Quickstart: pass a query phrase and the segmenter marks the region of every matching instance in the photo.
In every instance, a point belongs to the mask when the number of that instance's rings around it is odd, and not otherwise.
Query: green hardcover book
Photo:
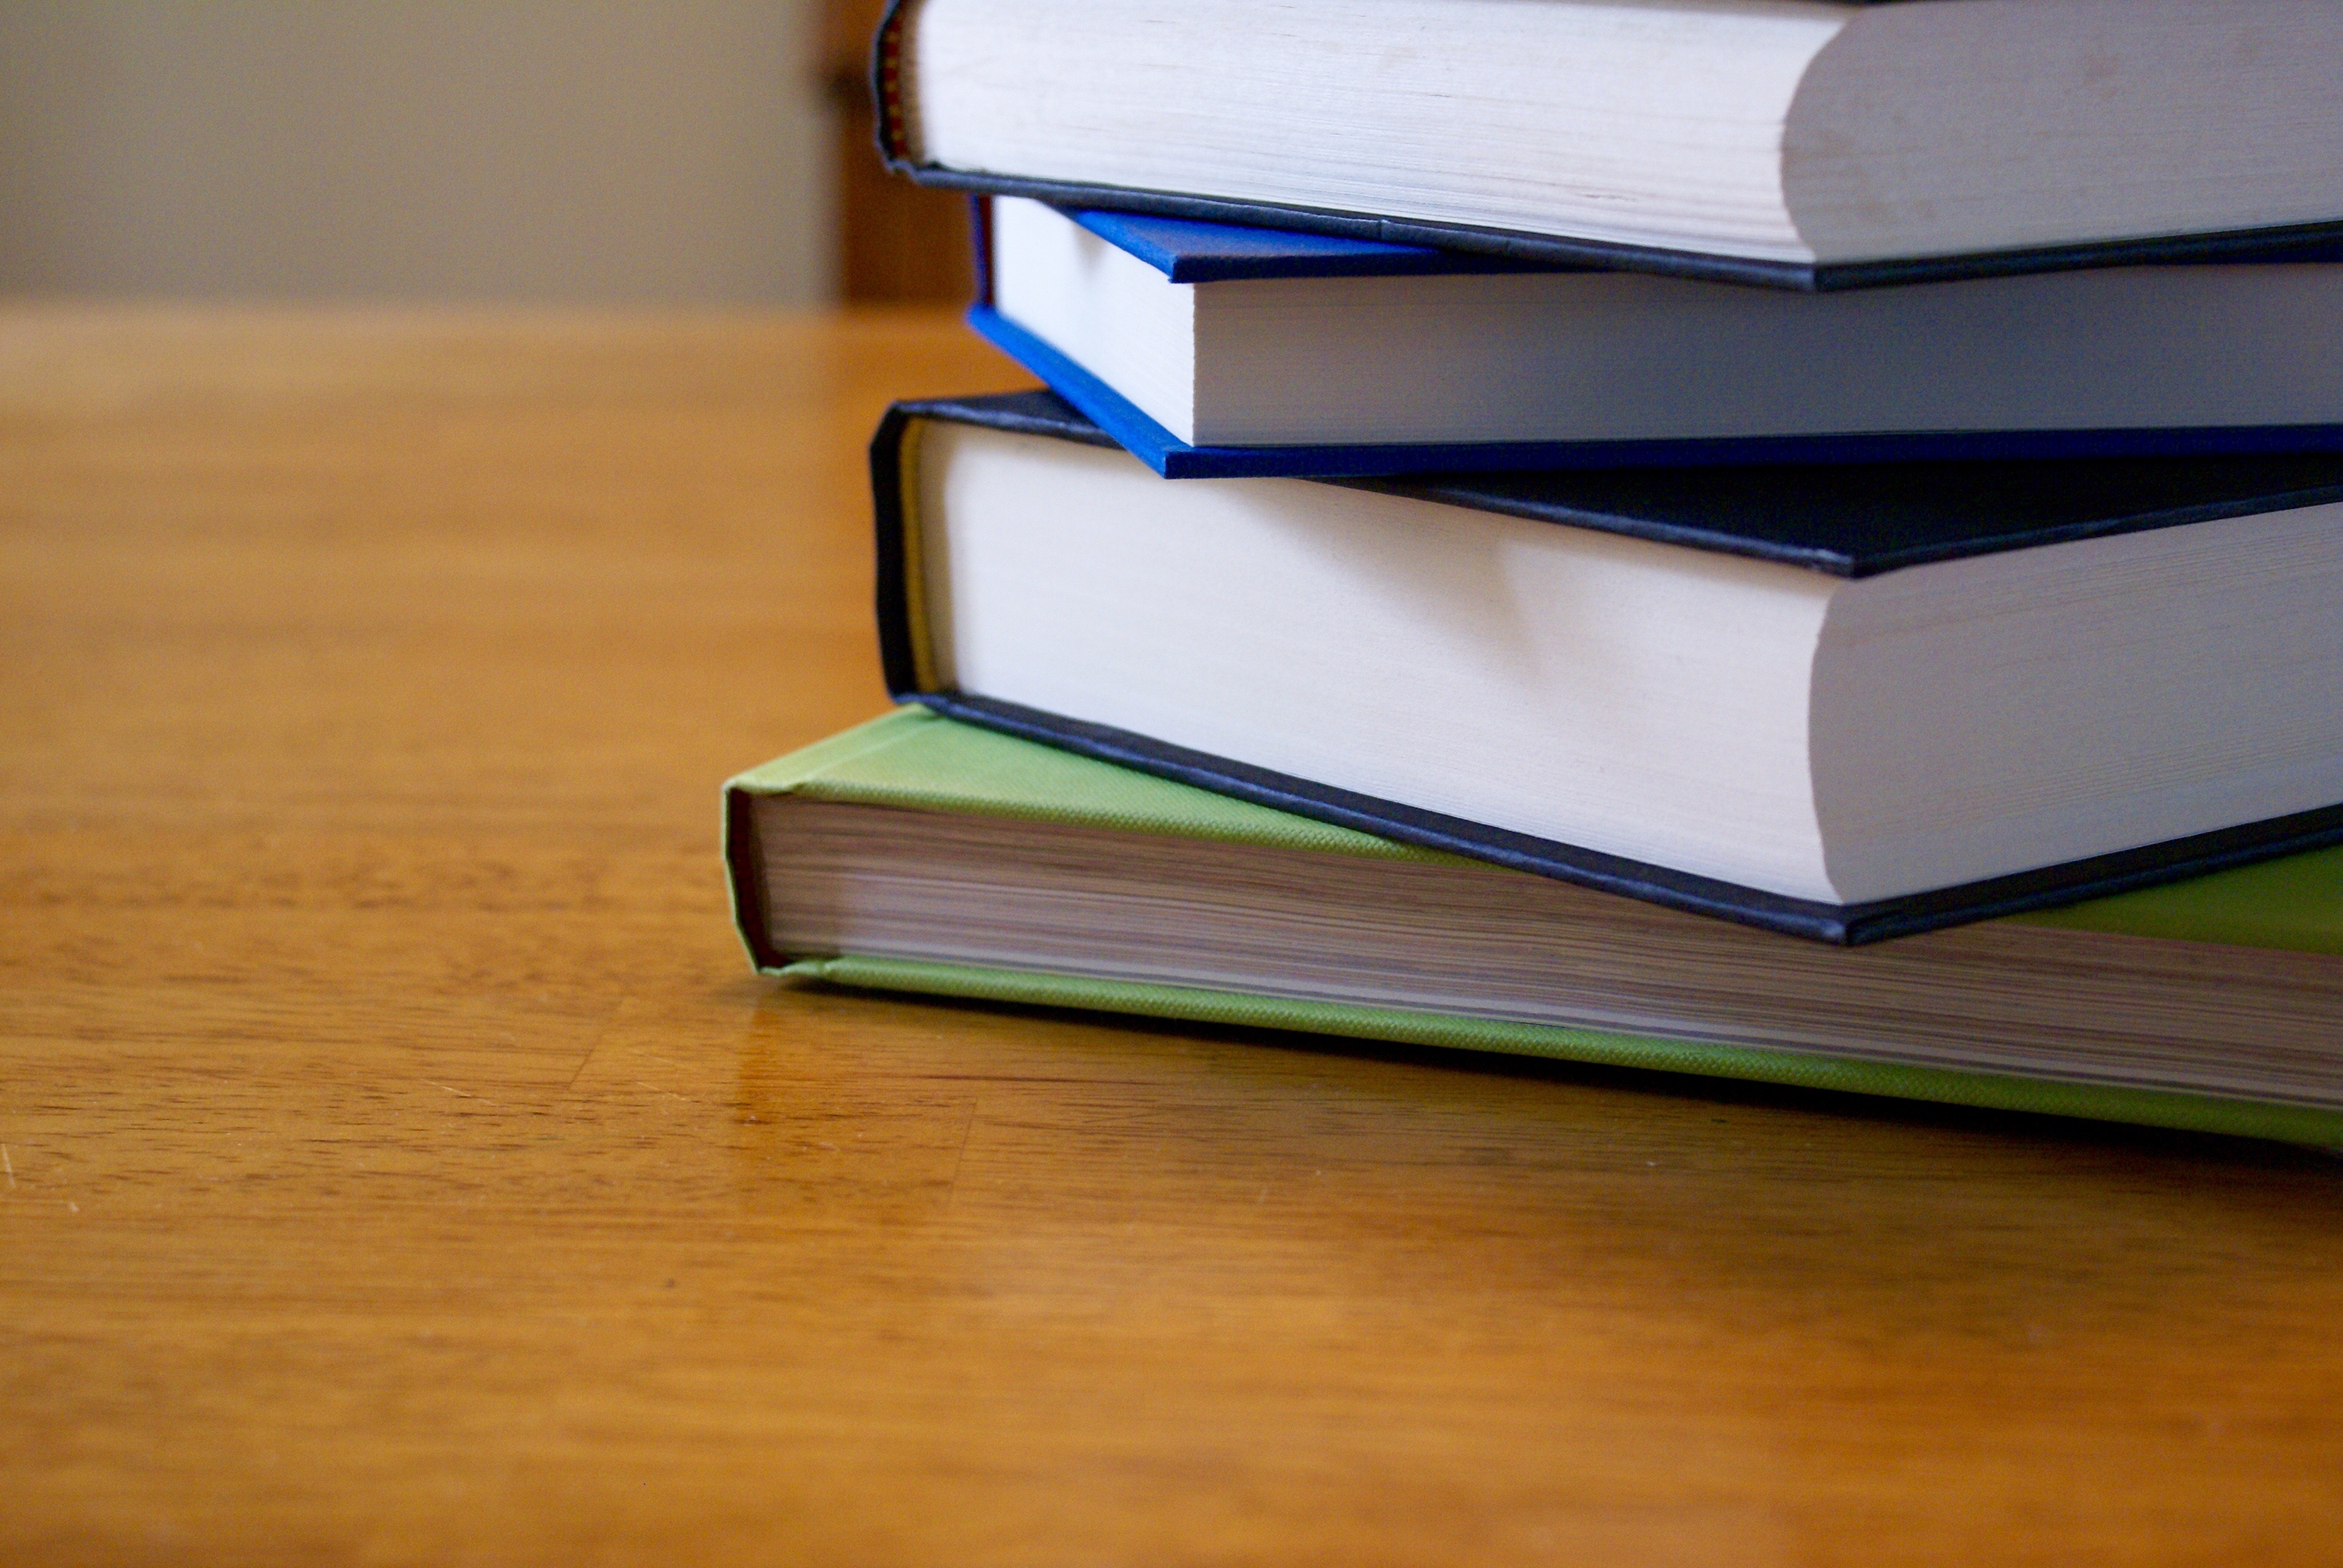
[[[2330,849],[2065,909],[1848,949],[1825,946],[1382,839],[904,708],[740,776],[727,787],[727,853],[739,930],[759,970],[839,985],[1068,1007],[1561,1059],[2343,1146],[2343,849]]]

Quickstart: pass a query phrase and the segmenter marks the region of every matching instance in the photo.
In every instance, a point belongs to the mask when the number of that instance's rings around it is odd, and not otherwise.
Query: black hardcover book
[[[2100,896],[2342,839],[2343,459],[2323,457],[1573,471],[1335,480],[1161,480],[1051,393],[897,404],[872,442],[882,657],[893,695],[971,722],[1311,817],[1654,901],[1826,941],[1856,943]]]

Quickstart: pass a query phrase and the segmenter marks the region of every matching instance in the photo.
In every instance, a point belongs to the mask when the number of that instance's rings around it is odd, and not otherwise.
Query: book
[[[743,775],[727,786],[726,850],[739,930],[759,970],[830,983],[1532,1055],[2295,1141],[2343,1145],[2343,849],[2331,849],[2046,914],[1996,920],[1863,949],[1825,948],[1443,854],[1238,800],[906,708]]]
[[[2305,249],[2288,263],[2092,268],[1829,294],[1795,293],[1602,269],[1535,265],[1459,252],[1000,198],[972,202],[980,283],[970,322],[1161,475],[1173,477],[1359,474],[1567,466],[2343,450],[2343,245]]]
[[[891,692],[948,714],[1335,823],[1830,942],[1857,943],[2189,875],[2343,837],[2343,458],[2326,457],[1572,470],[1358,480],[1161,479],[1050,393],[898,404],[872,442],[882,660]]]
[[[2266,243],[2335,235],[2343,217],[2343,11],[2294,0],[1939,0],[1936,3],[1826,4],[1798,0],[896,0],[873,42],[880,149],[892,166],[925,183],[1104,207],[1813,290],[2234,253]]]

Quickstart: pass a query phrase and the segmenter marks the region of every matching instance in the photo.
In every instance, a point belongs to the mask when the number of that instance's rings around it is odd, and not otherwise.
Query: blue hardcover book
[[[872,444],[881,655],[891,692],[955,718],[1334,824],[1795,935],[1854,944],[2090,898],[2343,839],[2343,457],[2296,457],[1564,470],[1329,481],[1245,477],[1167,485],[1057,397],[1040,392],[896,406]]]
[[[1509,468],[2302,452],[2343,448],[2343,246],[2306,246],[2246,262],[2092,268],[1835,293],[1803,293],[1145,214],[1058,207],[1002,196],[971,204],[981,272],[970,323],[1164,477],[1332,476]]]
[[[1265,11],[1252,0],[892,0],[873,44],[880,153],[895,169],[924,183],[1099,207],[1808,290],[2207,257],[2305,237],[2342,237],[2343,11],[2298,0],[2052,0],[1832,4],[1825,0],[1295,0]]]

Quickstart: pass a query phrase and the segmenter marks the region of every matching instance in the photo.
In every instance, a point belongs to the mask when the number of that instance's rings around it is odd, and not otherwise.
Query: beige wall
[[[267,297],[812,303],[830,294],[831,261],[829,127],[812,70],[809,0],[0,0],[0,292]]]

